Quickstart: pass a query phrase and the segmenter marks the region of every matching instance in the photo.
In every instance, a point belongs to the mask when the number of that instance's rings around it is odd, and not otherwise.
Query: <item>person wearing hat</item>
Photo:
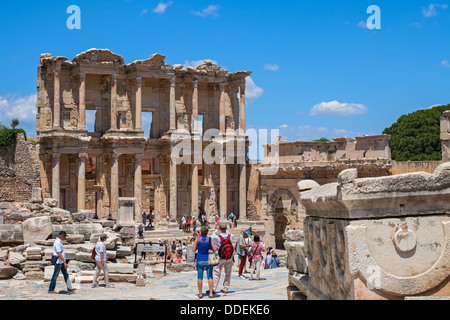
[[[60,272],[62,272],[67,286],[68,291],[71,292],[75,291],[77,289],[72,288],[72,286],[67,269],[68,268],[67,264],[66,257],[62,241],[66,240],[68,234],[64,231],[60,231],[58,236],[55,240],[53,246],[53,256],[57,256],[58,258],[55,265],[54,271],[49,287],[48,293],[52,293],[52,294],[56,293],[55,289],[58,276]]]
[[[109,272],[107,264],[107,258],[106,247],[104,243],[108,237],[105,233],[104,233],[100,235],[99,240],[96,244],[95,247],[96,254],[95,258],[96,262],[96,269],[92,285],[92,289],[98,287],[98,283],[97,280],[99,275],[102,270],[104,274],[104,280],[107,288],[111,288],[113,287],[109,282]]]
[[[241,234],[236,243],[236,251],[240,259],[239,270],[238,277],[241,279],[247,279],[243,275],[243,271],[246,263],[250,245],[251,239],[251,235],[249,231],[247,230],[243,230],[242,229]]]
[[[222,270],[224,269],[225,275],[225,280],[224,278],[222,293],[227,293],[230,285],[232,268],[233,264],[233,256],[228,259],[223,259],[220,255],[220,249],[223,243],[227,238],[233,244],[234,235],[227,231],[228,222],[222,222],[218,224],[219,229],[214,231],[211,237],[214,242],[215,247],[219,250],[219,265],[215,266],[213,272],[214,288],[213,295],[216,291],[221,275]]]

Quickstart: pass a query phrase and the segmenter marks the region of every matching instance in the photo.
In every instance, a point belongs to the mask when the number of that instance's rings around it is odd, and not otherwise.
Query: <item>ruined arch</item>
[[[292,192],[287,189],[283,188],[275,191],[268,199],[268,215],[270,222],[272,231],[270,235],[271,237],[271,243],[278,249],[284,249],[284,242],[283,235],[288,227],[295,227],[297,217],[298,201]],[[290,202],[287,206],[286,204]]]

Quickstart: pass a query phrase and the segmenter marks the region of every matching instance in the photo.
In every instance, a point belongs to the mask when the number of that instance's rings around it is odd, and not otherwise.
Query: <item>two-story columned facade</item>
[[[216,128],[219,134],[214,141],[222,141],[222,149],[228,144],[236,145],[244,141],[246,156],[248,146],[245,131],[245,80],[252,72],[240,71],[231,73],[207,60],[204,64],[194,67],[166,64],[164,55],[154,54],[148,59],[126,64],[121,56],[104,49],[91,49],[78,55],[72,60],[47,54],[41,55],[37,81],[37,130],[39,146],[41,185],[44,198],[53,198],[59,201],[59,207],[75,212],[87,209],[95,210],[99,217],[117,216],[119,197],[135,197],[135,217],[139,219],[141,212],[153,209],[156,214],[155,222],[165,218],[173,223],[182,215],[198,213],[199,207],[203,208],[209,216],[217,214],[222,216],[230,212],[246,214],[247,170],[247,159],[237,164],[238,153],[211,164],[198,158],[199,149],[192,148],[197,156],[197,161],[178,162],[173,160],[172,153],[177,144],[171,133],[182,131],[192,139],[192,146],[199,138],[202,152],[212,142],[203,140],[203,133]],[[144,131],[150,125],[150,136],[145,136]],[[94,122],[93,129],[88,130],[87,122]]]

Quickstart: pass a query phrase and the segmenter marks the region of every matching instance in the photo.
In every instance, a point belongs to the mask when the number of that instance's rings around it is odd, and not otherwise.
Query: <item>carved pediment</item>
[[[163,61],[167,58],[163,55],[156,53],[149,58],[145,60],[137,60],[128,65],[128,67],[138,69],[150,69],[164,71],[173,70],[173,67]]]
[[[229,71],[215,64],[213,64],[211,60],[205,60],[205,62],[204,63],[193,68],[187,68],[190,70],[194,71],[198,73],[202,73],[215,76],[225,76],[228,72]]]
[[[117,64],[124,65],[124,59],[120,56],[112,52],[108,49],[97,49],[93,48],[79,54],[73,59],[73,62],[80,63],[104,64],[108,65],[109,64],[113,65],[117,63]]]

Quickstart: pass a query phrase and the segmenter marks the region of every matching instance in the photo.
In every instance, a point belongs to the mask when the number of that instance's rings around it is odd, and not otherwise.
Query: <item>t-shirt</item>
[[[252,252],[251,256],[252,256],[254,260],[261,260],[262,258],[261,252],[265,252],[266,250],[263,244],[259,242],[252,242],[251,244]]]
[[[65,261],[66,261],[66,258],[65,253],[61,239],[57,237],[54,242],[53,249],[53,254],[54,256],[58,256],[59,251],[62,255]],[[63,264],[64,262],[59,258],[58,258],[56,263],[59,264]]]
[[[101,258],[100,253],[103,252],[104,261],[106,262],[107,260],[106,247],[104,243],[100,241],[99,240],[96,244],[96,255],[95,260],[100,262],[102,261]]]
[[[219,236],[219,234],[217,230],[215,231],[214,231],[211,237],[214,242],[216,248],[218,251],[221,246],[222,242],[222,241]],[[225,233],[221,233],[220,235],[225,239],[229,236],[227,235],[231,235],[230,239],[231,243],[233,243],[234,235],[229,233],[227,230]]]

